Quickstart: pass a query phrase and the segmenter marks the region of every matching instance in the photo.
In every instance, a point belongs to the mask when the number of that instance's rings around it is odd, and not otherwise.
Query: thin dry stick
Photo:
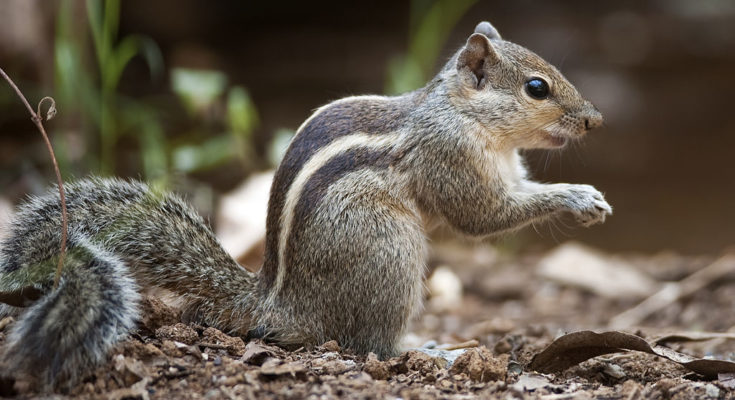
[[[660,290],[637,305],[619,314],[611,319],[608,325],[610,328],[617,329],[629,328],[641,323],[644,319],[658,311],[682,298],[689,296],[706,287],[713,282],[735,271],[735,254],[728,253],[718,259],[708,266],[695,272],[678,282],[664,284]]]
[[[53,118],[56,113],[55,102],[53,98],[49,97],[45,97],[40,100],[37,107],[37,112],[34,112],[26,98],[17,86],[1,67],[0,74],[8,83],[13,89],[31,114],[31,118],[41,133],[45,142],[53,164],[56,174],[61,204],[62,222],[62,234],[60,255],[54,280],[54,288],[58,287],[65,255],[66,247],[68,226],[65,193],[61,176],[57,161],[50,141],[42,123],[43,119],[40,115],[42,105],[47,99],[51,103],[47,113],[47,120]]]

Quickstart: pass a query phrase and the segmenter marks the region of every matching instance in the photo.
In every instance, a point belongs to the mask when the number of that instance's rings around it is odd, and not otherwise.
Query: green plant
[[[117,121],[121,104],[117,101],[116,90],[124,69],[135,55],[142,54],[146,60],[153,76],[160,76],[162,69],[162,58],[156,44],[149,38],[138,35],[129,35],[116,42],[117,37],[120,12],[120,0],[108,0],[104,2],[96,0],[87,0],[86,4],[88,17],[98,64],[100,84],[100,113],[99,118],[100,140],[100,173],[109,174],[113,172],[115,165],[115,149],[120,133]],[[135,118],[135,127],[146,128],[147,124],[156,123],[156,116],[148,115],[140,119]],[[161,139],[162,135],[154,134],[152,138],[145,134],[142,148],[148,148],[151,141]],[[163,148],[160,143],[156,143],[152,148],[157,149]],[[133,106],[137,112],[145,111]],[[129,114],[129,110],[122,110]],[[149,134],[152,129],[148,128]]]
[[[246,90],[239,86],[228,87],[226,75],[218,71],[175,68],[170,71],[172,85],[171,90],[180,100],[187,115],[172,115],[174,119],[188,118],[185,130],[167,133],[159,105],[152,105],[143,98],[130,98],[121,94],[119,88],[124,71],[134,57],[141,56],[147,62],[153,81],[164,74],[162,57],[157,45],[152,39],[141,35],[128,35],[118,39],[121,1],[117,0],[61,0],[57,19],[55,45],[55,95],[64,109],[63,120],[56,124],[80,136],[80,142],[70,146],[63,140],[56,140],[54,144],[60,153],[59,160],[63,170],[71,170],[74,163],[69,159],[82,158],[86,165],[85,169],[77,172],[82,174],[90,171],[105,175],[117,173],[119,166],[116,161],[120,139],[124,137],[133,138],[139,151],[140,168],[147,180],[165,183],[172,172],[190,173],[215,167],[238,157],[246,167],[251,155],[252,130],[258,125],[257,111]],[[88,25],[77,23],[80,12],[87,16]],[[209,111],[223,109],[225,113],[213,113]]]
[[[225,132],[206,132],[206,128],[200,125],[194,126],[193,130],[185,135],[186,140],[171,147],[172,161],[172,168],[181,172],[193,172],[214,168],[236,158],[240,160],[245,168],[252,167],[249,163],[254,157],[251,143],[253,130],[257,127],[259,120],[255,106],[247,90],[241,86],[228,87],[228,79],[224,73],[214,70],[199,70],[180,68],[174,68],[171,74],[172,90],[179,98],[192,120],[205,121],[219,105],[224,105],[224,115],[216,117],[220,120],[218,125],[224,125]]]
[[[56,95],[60,104],[64,104],[66,118],[63,120],[69,125],[77,125],[84,134],[83,139],[87,145],[99,143],[99,151],[86,151],[87,168],[102,174],[112,174],[115,170],[115,147],[125,128],[138,133],[142,149],[163,148],[161,144],[151,147],[150,143],[156,140],[162,140],[163,136],[150,131],[163,131],[154,112],[142,107],[138,101],[122,101],[117,89],[123,72],[133,57],[140,54],[144,57],[154,78],[162,75],[163,65],[159,49],[151,39],[140,35],[129,35],[117,41],[120,7],[120,0],[87,0],[85,9],[97,66],[96,70],[92,67],[88,55],[88,30],[78,24],[75,15],[77,2],[70,0],[62,0],[59,7],[54,48],[55,56],[55,77]],[[55,142],[62,154],[69,154],[68,148],[62,142]],[[154,170],[145,167],[146,176],[157,175]],[[164,158],[163,153],[153,157],[149,154],[143,159]],[[67,159],[63,157],[62,164],[68,168]]]
[[[458,21],[477,0],[411,0],[411,12],[409,46],[406,54],[395,57],[389,61],[387,80],[385,90],[386,94],[396,94],[414,90],[422,86],[433,75],[437,58],[451,31]]]

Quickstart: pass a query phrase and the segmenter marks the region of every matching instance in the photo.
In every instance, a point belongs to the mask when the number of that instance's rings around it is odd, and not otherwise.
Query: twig
[[[58,164],[50,141],[42,123],[41,110],[42,103],[48,99],[51,103],[47,113],[47,120],[53,118],[56,113],[55,102],[53,98],[49,97],[45,97],[40,100],[37,107],[37,112],[34,112],[26,98],[17,86],[1,67],[0,73],[16,93],[31,114],[31,118],[41,133],[45,142],[52,161],[57,179],[61,205],[62,223],[62,233],[60,254],[54,280],[54,288],[58,287],[63,265],[66,249],[68,226],[66,202],[64,188]]]
[[[704,288],[713,282],[730,273],[735,270],[735,254],[726,254],[708,266],[693,273],[679,282],[665,284],[660,290],[637,305],[612,318],[608,325],[611,329],[624,329],[641,323],[644,319],[667,306]]]
[[[232,347],[231,346],[221,345],[222,344],[208,343],[198,343],[198,345],[202,347],[209,348],[217,350],[228,350]]]
[[[479,347],[479,342],[475,339],[474,339],[460,343],[448,345],[440,346],[437,347],[437,349],[449,351],[453,350],[457,350],[461,349]]]

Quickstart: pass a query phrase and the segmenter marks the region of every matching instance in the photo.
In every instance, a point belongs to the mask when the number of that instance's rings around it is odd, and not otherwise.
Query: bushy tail
[[[88,372],[107,359],[108,352],[133,329],[138,318],[138,304],[140,296],[134,279],[130,276],[122,260],[77,234],[70,236],[70,246],[59,287],[55,289],[50,288],[46,279],[47,294],[25,310],[10,332],[2,357],[2,365],[14,374],[34,376],[48,389],[73,385]],[[56,262],[53,258],[38,265],[25,267],[30,269],[47,270]],[[6,282],[12,281],[11,277],[6,274]],[[14,271],[18,273],[35,271]]]
[[[206,223],[190,206],[176,196],[156,190],[140,182],[93,178],[66,185],[69,220],[69,249],[60,286],[55,291],[51,288],[60,245],[60,206],[55,188],[42,197],[33,198],[20,208],[6,238],[0,242],[0,296],[29,288],[43,295],[30,308],[0,307],[0,318],[7,309],[21,315],[9,337],[0,365],[0,375],[9,370],[42,372],[44,382],[55,385],[67,382],[71,384],[105,358],[111,348],[133,328],[138,317],[137,305],[140,290],[163,289],[176,296],[185,318],[243,335],[251,328],[252,310],[256,302],[257,276],[238,265],[222,248]]]

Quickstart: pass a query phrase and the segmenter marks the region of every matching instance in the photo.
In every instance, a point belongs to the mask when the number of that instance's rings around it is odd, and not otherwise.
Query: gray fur
[[[58,257],[60,212],[56,188],[51,189],[46,196],[32,199],[18,211],[8,237],[0,245],[0,291],[9,291],[32,285],[43,288],[48,295],[27,310],[7,308],[5,312],[22,313],[3,356],[3,365],[12,365],[15,372],[39,376],[48,387],[73,383],[105,358],[111,349],[133,328],[139,316],[136,306],[140,288],[164,288],[181,297],[184,315],[189,319],[217,326],[226,331],[246,334],[255,283],[254,275],[241,267],[223,250],[200,216],[178,197],[154,190],[139,182],[93,178],[66,185],[69,219],[69,255],[65,261],[63,280],[55,292],[50,289]],[[36,326],[45,326],[44,330],[35,330]]]
[[[24,312],[9,334],[3,357],[3,367],[25,375],[37,377],[46,388],[56,385],[67,388],[76,382],[87,373],[89,369],[106,360],[109,351],[135,327],[138,311],[139,294],[134,279],[130,276],[121,259],[75,234],[69,240],[71,247],[65,264],[66,270],[57,289],[52,291]]]
[[[398,342],[409,320],[420,311],[426,250],[425,221],[441,221],[463,234],[477,237],[498,234],[569,212],[585,225],[602,222],[612,211],[600,192],[588,185],[542,184],[528,180],[518,148],[556,148],[600,125],[603,117],[556,69],[525,48],[502,40],[490,23],[482,23],[433,80],[422,89],[396,97],[364,96],[339,100],[318,110],[298,131],[274,177],[268,209],[265,263],[258,275],[247,272],[226,254],[202,219],[177,197],[154,190],[141,183],[107,179],[88,179],[67,188],[72,236],[70,254],[93,254],[94,258],[71,257],[63,285],[56,291],[49,290],[59,238],[59,208],[55,189],[22,207],[8,239],[0,245],[0,292],[31,286],[47,291],[48,295],[24,313],[13,332],[26,332],[36,323],[56,330],[69,339],[58,344],[43,336],[14,333],[4,359],[26,370],[41,363],[42,353],[31,349],[59,346],[61,355],[71,352],[70,340],[94,343],[70,359],[82,374],[100,361],[130,327],[128,322],[136,319],[136,288],[165,288],[182,298],[185,317],[240,335],[263,336],[284,345],[314,345],[333,339],[361,354],[374,352],[383,358],[396,354]],[[526,80],[542,77],[551,87],[547,100],[532,99],[524,90]],[[59,319],[67,309],[57,304],[76,304],[77,309],[99,314],[100,326],[84,322],[85,332],[68,328],[85,321],[83,312]],[[118,281],[118,287],[103,290],[97,282]],[[51,368],[44,369],[46,382],[54,383]],[[115,289],[120,291],[120,304],[113,302]],[[74,296],[77,292],[92,293],[81,300]],[[131,281],[111,276],[132,277]]]
[[[331,338],[341,340],[360,353],[375,352],[384,357],[397,353],[396,345],[407,321],[420,309],[420,280],[426,243],[422,226],[424,218],[440,220],[466,235],[485,236],[506,232],[570,211],[584,226],[603,221],[612,210],[599,192],[589,185],[545,185],[527,180],[517,148],[559,147],[560,141],[578,138],[601,123],[601,116],[556,69],[525,48],[505,41],[482,26],[425,88],[400,96],[344,99],[322,108],[300,129],[273,181],[269,210],[278,210],[278,214],[269,213],[266,252],[266,278],[258,282],[264,301],[259,302],[253,317],[274,341],[292,344],[316,344]],[[288,160],[301,158],[300,167],[341,136],[362,134],[396,134],[397,140],[381,149],[388,153],[365,164],[342,159],[357,159],[350,154],[376,152],[359,146],[336,156],[313,174],[299,196],[302,205],[290,229],[284,260],[278,260],[278,234],[285,226],[281,213],[294,177],[302,170]],[[552,89],[547,101],[532,100],[523,90],[526,80],[537,75],[549,81]],[[276,270],[285,269],[282,288],[275,281]],[[378,288],[373,292],[361,290],[372,285]],[[325,168],[328,190],[325,195]]]

